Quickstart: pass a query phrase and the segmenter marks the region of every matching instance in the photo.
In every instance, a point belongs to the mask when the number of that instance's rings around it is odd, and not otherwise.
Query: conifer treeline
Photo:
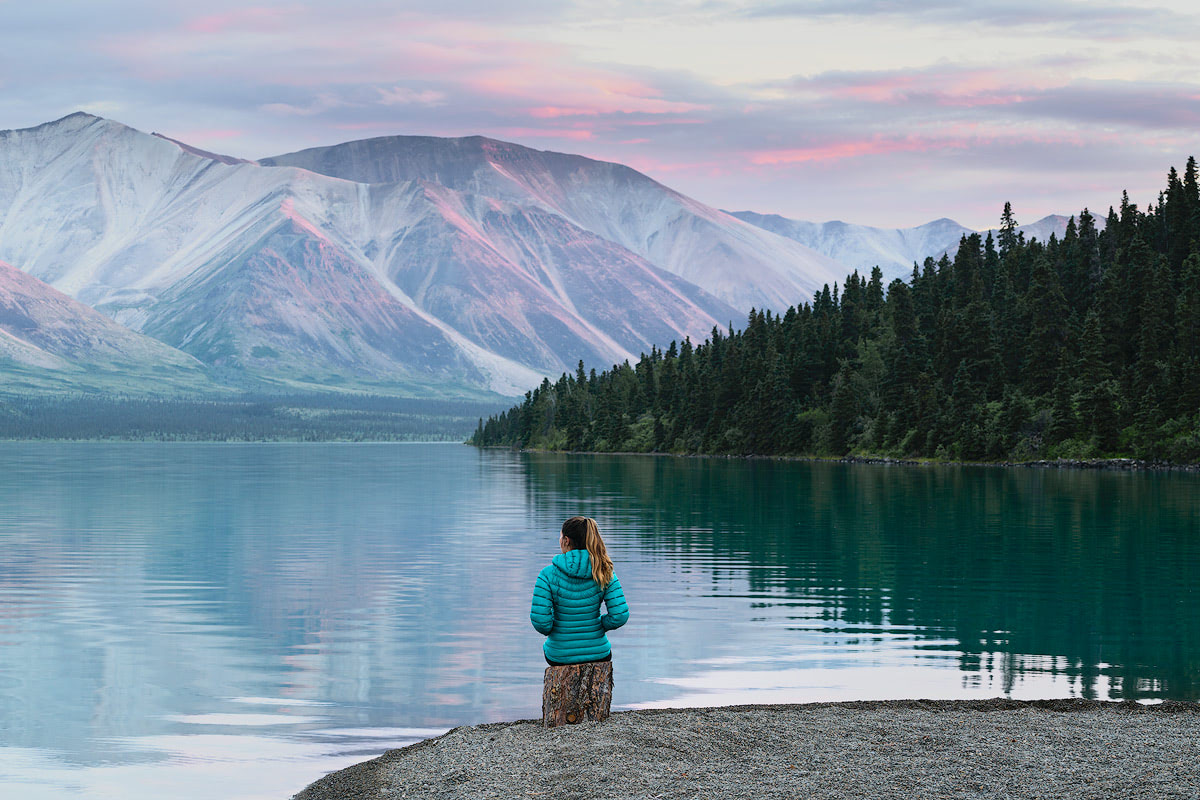
[[[1182,178],[1171,168],[1166,189],[1143,213],[1125,196],[1100,227],[1087,209],[1070,221],[1062,238],[1026,242],[1007,203],[998,234],[964,236],[955,256],[915,265],[911,280],[883,285],[878,267],[866,278],[857,273],[781,315],[752,310],[742,332],[713,330],[710,340],[696,346],[685,340],[598,374],[579,369],[527,393],[523,403],[480,424],[470,443],[559,450],[733,454],[871,454],[979,460],[1121,456],[1200,462],[1200,204],[1196,160],[1189,158]]]

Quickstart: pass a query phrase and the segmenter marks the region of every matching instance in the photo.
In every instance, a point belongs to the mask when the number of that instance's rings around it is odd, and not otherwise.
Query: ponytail
[[[593,580],[604,590],[611,581],[614,573],[614,566],[611,558],[607,555],[606,548],[595,521],[590,518],[586,518],[586,548],[590,556]]]
[[[614,565],[609,556],[595,520],[587,517],[574,517],[564,522],[561,534],[571,541],[576,549],[586,549],[590,556],[592,579],[604,590],[613,579]]]

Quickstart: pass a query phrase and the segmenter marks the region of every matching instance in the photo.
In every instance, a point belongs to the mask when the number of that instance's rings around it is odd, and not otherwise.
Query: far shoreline
[[[71,444],[106,444],[129,443],[172,444],[301,444],[310,445],[343,444],[450,444],[469,446],[479,450],[493,450],[527,454],[639,457],[789,462],[912,467],[959,467],[1022,468],[1122,472],[1200,472],[1200,463],[1180,463],[1123,457],[1088,459],[1041,459],[1025,461],[954,461],[931,458],[904,458],[868,455],[826,456],[741,454],[563,450],[533,448],[515,448],[503,445],[475,445],[457,438],[431,439],[385,438],[334,438],[308,439],[297,437],[258,438],[212,437],[189,437],[116,436],[74,438],[62,437],[0,438],[0,445],[46,443]]]

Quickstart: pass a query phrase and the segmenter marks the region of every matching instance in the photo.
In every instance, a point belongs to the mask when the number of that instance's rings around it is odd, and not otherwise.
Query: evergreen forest
[[[1007,203],[997,232],[964,236],[955,254],[915,264],[911,278],[884,285],[878,268],[822,290],[811,301],[780,313],[752,309],[742,331],[714,329],[705,343],[679,342],[598,373],[583,367],[528,392],[520,405],[479,423],[470,444],[573,451],[837,456],[852,455],[975,461],[1014,461],[1127,457],[1175,462],[1200,462],[1200,195],[1195,158],[1189,158],[1182,176],[1172,167],[1165,190],[1143,211],[1124,197],[1099,220],[1086,209],[1070,220],[1062,237],[1025,240]]]

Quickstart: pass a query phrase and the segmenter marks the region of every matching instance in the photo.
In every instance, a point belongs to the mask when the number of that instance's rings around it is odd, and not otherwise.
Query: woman
[[[594,519],[577,516],[567,520],[562,526],[559,543],[562,553],[539,573],[534,589],[530,618],[534,628],[548,637],[543,646],[546,662],[553,666],[611,660],[611,648],[605,632],[623,626],[628,619],[628,606]],[[607,613],[599,615],[601,600],[605,605]]]

